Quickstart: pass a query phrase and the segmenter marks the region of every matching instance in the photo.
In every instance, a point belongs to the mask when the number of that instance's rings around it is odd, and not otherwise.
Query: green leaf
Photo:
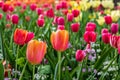
[[[39,70],[39,74],[49,74],[51,72],[51,68],[50,65],[44,65],[46,66],[42,66],[38,67],[41,68]]]
[[[4,80],[4,68],[2,64],[2,62],[0,62],[0,80]]]
[[[102,64],[109,54],[112,48],[111,46],[110,48],[109,48],[103,53],[102,54],[100,57],[100,59],[98,59],[94,66],[95,69],[99,69]]]

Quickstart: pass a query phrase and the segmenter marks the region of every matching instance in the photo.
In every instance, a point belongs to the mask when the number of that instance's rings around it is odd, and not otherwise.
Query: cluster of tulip
[[[120,38],[119,34],[120,14],[119,16],[120,10],[119,6],[114,6],[113,1],[90,1],[86,0],[76,1],[56,1],[52,4],[44,3],[46,4],[38,4],[33,1],[29,4],[25,2],[16,1],[10,1],[12,2],[6,1],[7,2],[0,1],[0,59],[0,79],[10,80],[14,79],[25,80],[48,80],[46,79],[53,80],[94,80],[98,79],[102,80],[105,79],[113,79],[118,80],[120,79],[119,75],[120,65],[120,56],[117,54],[120,54]],[[114,71],[115,75],[112,75]]]

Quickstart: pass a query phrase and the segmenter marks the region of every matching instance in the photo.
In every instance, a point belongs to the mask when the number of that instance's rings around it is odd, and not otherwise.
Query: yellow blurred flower
[[[95,19],[96,18],[96,14],[94,13],[90,14],[89,15],[90,20],[91,19]]]
[[[104,12],[105,14],[109,14],[110,15],[111,14],[111,10],[109,9],[105,9]]]
[[[82,11],[84,11],[88,10],[91,6],[91,4],[89,2],[85,1],[80,1],[80,4],[79,4],[81,8]]]
[[[118,10],[113,10],[115,11],[111,11],[112,22],[113,21],[114,22],[118,21],[118,20],[120,17],[120,11]]]
[[[102,2],[98,1],[90,1],[90,3],[93,8],[97,8],[100,4]]]
[[[98,17],[100,18],[96,19],[96,20],[98,24],[102,26],[105,22],[104,17],[100,16]]]
[[[102,1],[102,4],[104,8],[108,8],[113,9],[114,8],[114,4],[113,1],[109,0],[105,0],[107,1]]]

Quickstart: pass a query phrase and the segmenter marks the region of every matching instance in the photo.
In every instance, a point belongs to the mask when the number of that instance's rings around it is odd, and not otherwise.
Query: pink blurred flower
[[[13,14],[11,18],[12,18],[12,23],[14,24],[18,24],[19,20],[19,18],[17,14]]]
[[[71,13],[67,13],[67,19],[69,22],[73,21],[74,17],[75,16]]]
[[[72,32],[78,32],[79,30],[80,24],[78,23],[73,23],[72,22],[71,27]]]
[[[111,26],[111,30],[112,34],[116,34],[117,33],[119,28],[119,24],[116,23],[112,23]]]

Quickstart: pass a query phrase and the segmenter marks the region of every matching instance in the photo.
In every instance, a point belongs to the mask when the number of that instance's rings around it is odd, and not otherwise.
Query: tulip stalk
[[[15,71],[17,71],[17,62],[19,49],[19,44],[17,48],[16,60]],[[17,73],[15,73],[15,79],[17,77]]]
[[[59,66],[58,71],[59,77],[58,75],[58,80],[62,80],[60,79],[61,77],[61,52],[58,52],[58,61],[59,65],[58,68]]]
[[[33,65],[33,75],[32,80],[34,80],[35,69],[35,65]]]

